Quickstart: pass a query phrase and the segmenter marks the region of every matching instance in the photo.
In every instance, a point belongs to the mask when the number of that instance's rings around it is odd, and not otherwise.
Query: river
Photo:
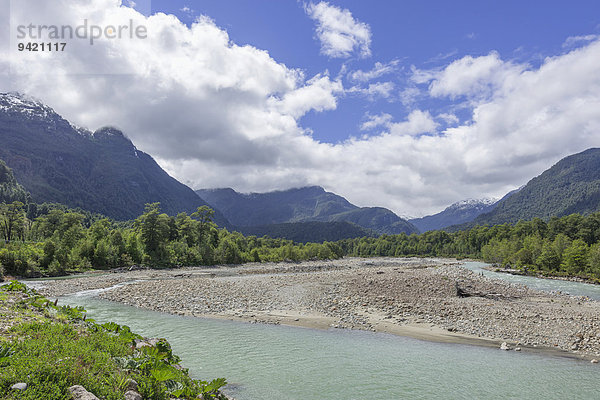
[[[131,307],[98,299],[92,290],[81,294],[62,297],[61,303],[85,306],[89,316],[99,321],[112,321],[130,326],[133,330],[145,336],[167,338],[194,378],[226,377],[230,384],[226,392],[238,400],[287,399],[427,399],[434,398],[457,399],[544,399],[555,398],[586,399],[597,398],[598,366],[588,362],[544,354],[500,350],[474,346],[436,343],[379,333],[332,329],[327,331],[290,327],[175,316]],[[600,298],[598,287],[579,283],[547,280],[496,273],[480,269],[486,264],[469,262],[464,267],[489,275],[546,290],[559,290],[573,294]]]

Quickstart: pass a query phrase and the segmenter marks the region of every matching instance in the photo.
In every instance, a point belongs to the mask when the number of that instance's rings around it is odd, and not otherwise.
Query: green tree
[[[168,254],[166,250],[166,245],[168,241],[170,233],[170,220],[168,216],[160,213],[160,203],[146,204],[145,213],[137,219],[136,223],[139,228],[141,233],[140,237],[144,247],[147,262],[154,265],[165,264],[168,260]]]
[[[563,268],[570,274],[579,274],[585,271],[587,264],[588,245],[581,239],[578,239],[573,241],[569,247],[565,249],[561,266]]]
[[[561,263],[561,259],[557,252],[555,247],[549,242],[544,243],[541,254],[536,261],[537,266],[543,270],[548,271],[557,271],[559,268]]]
[[[25,219],[24,204],[17,201],[12,203],[6,204],[4,203],[0,204],[0,230],[5,241],[10,242],[17,236],[23,238],[24,223]]]

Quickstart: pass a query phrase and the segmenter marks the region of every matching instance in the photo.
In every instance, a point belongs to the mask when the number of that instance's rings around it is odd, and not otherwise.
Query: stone
[[[503,342],[500,347],[501,350],[510,350],[510,348],[506,342]]]
[[[518,352],[521,351],[521,347],[516,347],[515,350],[516,351]]]
[[[11,386],[11,389],[16,390],[18,390],[23,391],[27,389],[27,385],[28,384],[20,382],[22,383],[17,383]]]
[[[68,389],[72,396],[73,400],[100,400],[95,395],[87,391],[83,386],[79,385],[75,385],[68,388]]]
[[[149,343],[145,341],[141,340],[137,341],[136,342],[136,346],[135,344],[136,349],[140,349],[146,347],[151,347],[153,346]]]
[[[130,390],[125,393],[125,400],[143,400],[142,396],[138,393],[135,391]]]
[[[137,391],[138,387],[138,383],[134,380],[132,379],[128,379],[127,384],[127,389],[133,391]]]
[[[593,359],[592,358],[591,363],[598,363],[598,360],[597,359]]]

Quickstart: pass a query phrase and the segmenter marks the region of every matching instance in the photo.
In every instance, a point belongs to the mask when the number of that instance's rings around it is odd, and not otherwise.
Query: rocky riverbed
[[[271,263],[170,270],[142,270],[44,282],[41,291],[47,296],[59,296],[85,290],[99,290],[99,297],[139,307],[182,315],[236,319],[253,322],[295,325],[319,328],[342,328],[381,331],[431,340],[500,346],[505,341],[504,349],[555,351],[592,360],[600,357],[600,303],[581,297],[535,291],[526,287],[484,277],[462,267],[454,260],[380,258],[372,259],[349,258],[335,261],[316,261],[297,263]]]

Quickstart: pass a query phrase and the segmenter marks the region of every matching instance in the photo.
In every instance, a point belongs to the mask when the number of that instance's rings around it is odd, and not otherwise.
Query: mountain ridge
[[[492,211],[480,215],[468,224],[456,226],[455,229],[463,229],[478,225],[490,225],[506,223],[515,223],[521,220],[530,220],[536,218],[547,220],[554,216],[559,217],[575,213],[586,215],[600,210],[600,148],[591,148],[581,152],[565,157],[539,175],[533,178],[517,192],[500,200]]]
[[[130,139],[121,131],[113,127],[103,127],[93,132],[73,125],[43,103],[30,97],[16,93],[1,93],[0,98],[0,135],[3,144],[0,150],[0,156],[12,170],[18,182],[30,192],[32,201],[40,203],[55,202],[96,212],[120,220],[135,218],[143,212],[145,203],[160,202],[163,212],[174,214],[184,211],[190,213],[207,203],[189,188],[167,174],[151,156],[137,149]],[[229,226],[228,221],[216,210],[215,221],[224,226]]]
[[[459,201],[452,204],[439,213],[419,218],[409,219],[409,222],[416,226],[421,232],[425,232],[435,230],[439,230],[447,227],[472,221],[479,215],[490,211],[495,207],[497,200],[484,198],[486,199],[468,199]]]
[[[195,192],[210,204],[221,211],[235,227],[260,226],[299,222],[341,222],[346,221],[381,234],[412,233],[419,232],[414,226],[387,209],[380,207],[357,207],[341,196],[327,191],[319,186],[308,186],[262,193],[240,193],[230,188],[210,189],[200,189]]]

